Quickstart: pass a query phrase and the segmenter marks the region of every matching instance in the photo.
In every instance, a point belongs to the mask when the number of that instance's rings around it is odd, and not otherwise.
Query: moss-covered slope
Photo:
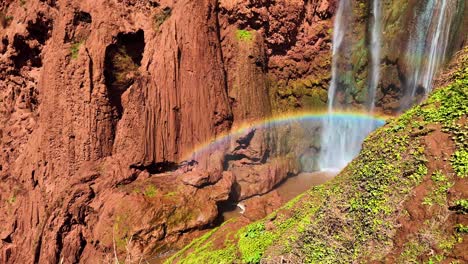
[[[450,82],[445,87],[438,89],[421,105],[414,107],[398,118],[391,120],[368,137],[359,156],[336,178],[324,185],[313,188],[265,219],[233,231],[238,224],[233,220],[194,241],[166,262],[193,263],[276,263],[281,259],[296,263],[357,263],[377,261],[391,263],[411,263],[418,262],[437,263],[442,261],[464,263],[468,262],[468,184],[468,117],[468,48],[457,59],[457,70],[445,77]]]

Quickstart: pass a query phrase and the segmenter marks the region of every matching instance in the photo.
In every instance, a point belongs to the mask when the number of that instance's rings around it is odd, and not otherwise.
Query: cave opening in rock
[[[138,70],[141,65],[141,62],[145,46],[144,35],[144,30],[138,30],[137,32],[125,33],[119,33],[114,44],[109,45],[106,49],[105,56],[105,67],[104,71],[105,81],[110,102],[112,106],[116,109],[118,117],[121,117],[123,110],[121,99],[122,94],[133,84],[138,76]]]
[[[160,162],[152,163],[148,165],[144,166],[143,164],[142,166],[136,165],[131,165],[130,168],[138,169],[138,170],[142,171],[146,171],[151,174],[158,174],[166,172],[172,172],[178,169],[179,165],[174,162],[166,161],[164,162]]]
[[[13,46],[17,53],[11,57],[11,58],[14,63],[16,69],[20,69],[24,66],[29,65],[32,67],[42,67],[42,61],[40,55],[41,51],[38,45],[31,48],[24,36],[19,35],[15,35],[13,42]]]
[[[76,11],[74,14],[73,24],[76,26],[81,23],[85,23],[89,24],[92,23],[92,18],[90,14],[86,12],[82,11]]]
[[[34,39],[35,39],[42,45],[44,45],[47,40],[50,36],[53,27],[52,20],[45,17],[44,14],[40,13],[39,12],[38,16],[35,21],[28,21],[27,30],[29,34],[29,38]]]

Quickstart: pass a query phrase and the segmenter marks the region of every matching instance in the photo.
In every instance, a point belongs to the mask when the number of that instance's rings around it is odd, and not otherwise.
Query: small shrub
[[[253,35],[251,31],[245,30],[240,30],[240,29],[236,31],[236,36],[237,40],[242,41],[252,41],[253,39]]]
[[[160,27],[170,16],[172,12],[172,9],[168,8],[164,8],[163,10],[157,13],[153,16],[153,20],[154,26],[156,31],[159,31]]]
[[[78,57],[79,52],[80,48],[80,46],[84,43],[82,42],[75,42],[77,43],[73,43],[70,48],[71,58],[73,59],[77,59]]]
[[[450,209],[455,211],[459,214],[468,214],[468,200],[466,199],[463,199],[455,201],[455,205],[451,207],[450,208]]]
[[[150,185],[148,186],[147,186],[144,192],[144,195],[150,198],[152,198],[156,196],[157,192],[157,190],[155,186],[151,185]]]
[[[468,232],[468,226],[466,226],[462,224],[457,224],[455,228],[455,229],[457,233],[467,234]]]
[[[11,16],[7,16],[4,12],[0,11],[0,25],[2,28],[6,28],[10,25],[12,20],[13,20],[13,17]]]

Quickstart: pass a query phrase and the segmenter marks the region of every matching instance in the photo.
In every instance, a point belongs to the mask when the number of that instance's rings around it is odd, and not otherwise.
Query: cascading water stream
[[[341,170],[359,153],[362,143],[367,135],[379,126],[378,124],[368,120],[354,120],[347,118],[333,118],[332,114],[336,111],[349,111],[351,106],[339,104],[336,99],[338,94],[337,90],[355,89],[343,84],[341,80],[346,79],[346,76],[340,76],[339,58],[346,58],[345,54],[346,40],[345,36],[351,23],[347,20],[352,14],[352,8],[350,0],[340,0],[334,24],[333,44],[332,77],[328,94],[328,107],[329,117],[323,123],[321,142],[321,149],[318,161],[320,170]],[[408,41],[406,55],[406,65],[408,65],[407,80],[404,95],[400,102],[400,107],[404,109],[410,107],[422,93],[425,97],[432,89],[432,80],[440,65],[443,61],[446,53],[451,25],[454,18],[453,8],[457,1],[441,0],[428,0],[421,3],[419,7],[415,12],[413,17],[415,27],[410,29],[410,37]],[[372,116],[375,107],[377,91],[380,78],[381,36],[382,32],[381,19],[382,8],[380,0],[372,0],[372,18],[369,31],[370,37],[369,49],[370,57],[368,72],[367,100],[364,102],[365,110]]]
[[[332,77],[328,94],[328,110],[329,112],[333,111],[333,107],[337,85],[338,68],[337,57],[338,52],[341,47],[343,43],[344,37],[346,30],[346,24],[344,17],[345,11],[348,12],[349,6],[349,0],[342,0],[339,5],[337,12],[336,17],[334,24],[333,38],[332,57]]]
[[[327,171],[336,171],[341,169],[347,165],[360,151],[362,142],[367,135],[377,127],[377,123],[371,120],[360,120],[345,118],[340,118],[332,117],[333,112],[337,110],[347,110],[347,106],[339,106],[335,103],[336,91],[339,85],[338,58],[341,55],[340,50],[343,44],[344,36],[348,28],[349,23],[346,19],[352,8],[349,0],[341,0],[338,9],[334,24],[332,71],[332,76],[328,96],[328,107],[329,117],[324,121],[321,140],[321,150],[319,158],[319,164],[320,170]],[[379,78],[380,52],[380,0],[374,0],[373,13],[373,23],[371,34],[372,38],[371,43],[372,71],[370,80],[371,86],[369,93],[369,97],[366,103],[367,107],[367,111],[373,111],[375,93]]]
[[[441,63],[444,59],[447,46],[448,37],[449,29],[451,22],[446,19],[452,16],[448,14],[449,9],[447,5],[447,0],[439,1],[440,6],[438,14],[437,22],[433,36],[430,42],[428,61],[426,65],[425,73],[422,78],[422,84],[425,89],[426,96],[432,89],[432,80],[436,71]]]
[[[381,4],[380,0],[373,0],[372,16],[371,39],[370,47],[371,63],[371,67],[369,81],[368,111],[373,112],[375,105],[375,100],[378,83],[380,79],[380,61],[381,39]]]
[[[401,105],[403,110],[410,107],[418,93],[422,92],[425,97],[432,89],[432,82],[434,75],[445,58],[449,36],[450,29],[453,17],[452,10],[450,3],[446,0],[428,0],[423,8],[423,12],[419,13],[415,12],[416,26],[408,43],[406,64],[412,67],[407,83],[407,88],[406,99]]]

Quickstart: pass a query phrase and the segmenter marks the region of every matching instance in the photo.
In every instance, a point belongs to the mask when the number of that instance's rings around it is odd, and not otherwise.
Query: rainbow
[[[284,125],[293,122],[325,121],[327,118],[350,119],[358,121],[373,121],[382,126],[387,120],[393,117],[391,116],[382,115],[377,113],[371,114],[364,112],[348,111],[344,112],[335,112],[331,113],[327,112],[295,112],[278,115],[263,119],[246,121],[231,128],[229,132],[221,134],[214,138],[196,146],[193,150],[188,153],[182,160],[191,160],[195,157],[203,153],[208,153],[217,146],[228,143],[232,137],[244,134],[254,129],[259,129],[274,126]]]

